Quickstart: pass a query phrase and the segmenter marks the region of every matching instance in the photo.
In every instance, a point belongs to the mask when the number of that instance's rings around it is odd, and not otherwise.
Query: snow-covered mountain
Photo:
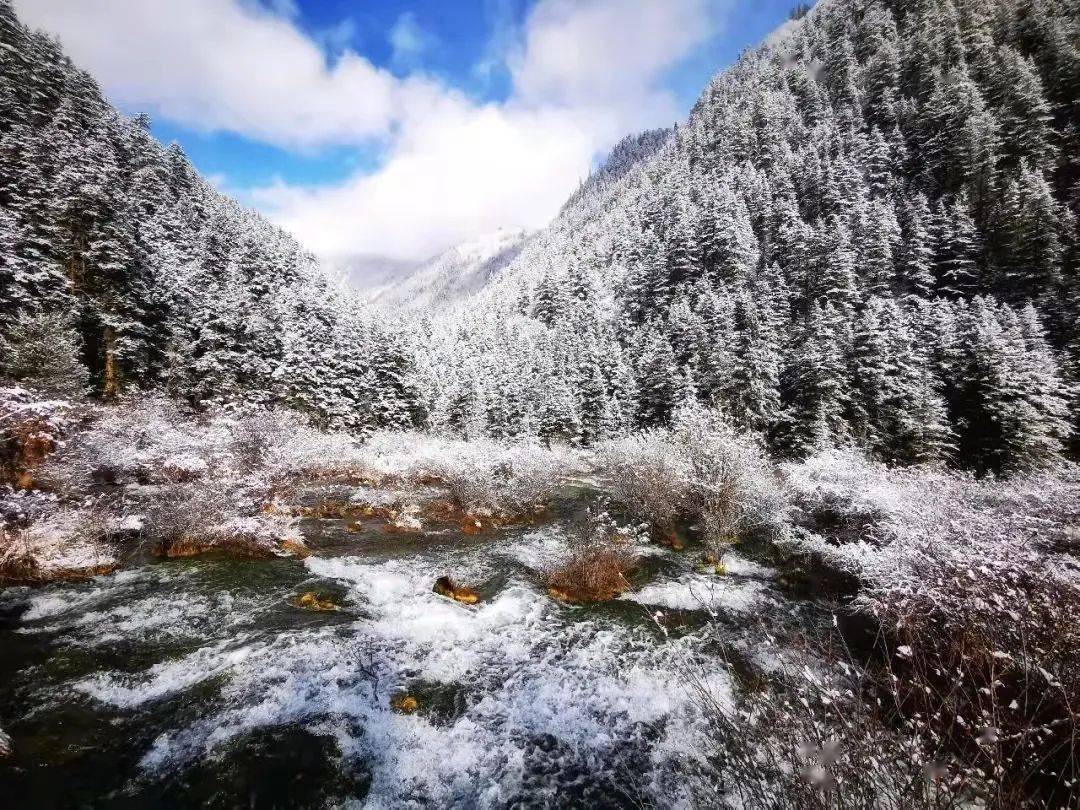
[[[516,258],[532,233],[522,229],[501,229],[460,244],[442,253],[425,263],[402,279],[386,287],[370,299],[375,303],[396,309],[437,311],[478,291],[500,271]]]
[[[549,227],[528,241],[517,258],[471,300],[435,319],[421,359],[429,420],[435,428],[466,434],[538,435],[584,442],[669,421],[680,405],[694,399],[722,409],[740,426],[761,432],[776,452],[799,454],[835,444],[856,443],[893,462],[943,460],[986,471],[1024,467],[1056,457],[1080,423],[1080,244],[1076,230],[1080,214],[1080,17],[1072,0],[823,0],[811,9],[801,5],[788,25],[712,79],[684,124],[629,145],[616,170],[583,185]]]

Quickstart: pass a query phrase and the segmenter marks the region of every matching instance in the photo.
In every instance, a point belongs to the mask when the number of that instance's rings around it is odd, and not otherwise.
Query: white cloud
[[[189,127],[230,130],[254,138],[296,148],[381,139],[385,161],[374,173],[359,173],[336,185],[310,188],[275,185],[246,195],[325,258],[376,253],[400,259],[421,259],[451,244],[500,226],[538,228],[548,221],[589,168],[593,157],[627,132],[670,122],[679,114],[673,97],[663,89],[662,74],[716,31],[720,0],[538,0],[516,37],[496,30],[501,55],[514,82],[511,97],[499,104],[480,104],[432,77],[414,72],[401,79],[347,50],[330,66],[318,41],[299,30],[289,18],[242,0],[15,0],[23,20],[59,34],[72,57],[102,81],[113,100],[154,111]],[[432,41],[408,14],[388,34],[401,60],[415,59]],[[291,0],[274,0],[275,7],[288,12]]]
[[[145,109],[200,130],[228,130],[282,146],[309,147],[329,143],[353,143],[388,135],[393,121],[409,104],[426,103],[426,97],[441,90],[423,77],[402,81],[354,53],[345,52],[331,69],[319,44],[302,32],[290,20],[259,5],[228,0],[17,0],[17,12],[25,22],[58,34],[67,52],[104,85],[112,99],[122,104]]]
[[[435,37],[420,26],[414,12],[403,12],[397,19],[389,32],[388,39],[393,50],[392,60],[397,66],[412,67],[417,65],[420,57],[435,43]]]

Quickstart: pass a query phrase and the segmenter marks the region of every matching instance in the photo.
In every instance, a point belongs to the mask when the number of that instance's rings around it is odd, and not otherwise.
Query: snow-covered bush
[[[71,437],[61,453],[54,456],[46,471],[55,482],[68,490],[84,489],[92,483],[168,483],[176,477],[178,462],[190,468],[198,458],[206,468],[217,468],[229,464],[228,427],[224,420],[197,416],[173,401],[164,398],[151,397],[123,401],[117,405],[97,408],[93,413],[91,421]]]
[[[567,478],[580,471],[580,460],[573,451],[525,443],[517,444],[488,439],[476,439],[469,442],[408,433],[377,433],[365,445],[371,469],[386,475],[420,481],[440,481],[447,487],[457,506],[469,513],[514,517],[530,513],[546,505]]]
[[[953,808],[970,799],[969,784],[940,762],[935,744],[909,727],[897,726],[891,703],[875,699],[870,681],[834,638],[824,637],[800,646],[778,639],[764,626],[759,634],[759,654],[777,662],[769,680],[755,681],[755,688],[741,691],[734,699],[697,669],[688,668],[684,678],[704,721],[692,739],[684,741],[686,750],[665,790],[674,806],[761,808],[887,808],[894,810]]]
[[[669,535],[687,515],[692,501],[693,487],[693,469],[688,459],[672,440],[671,432],[667,430],[654,430],[604,443],[596,449],[595,462],[602,484],[621,508],[633,519],[649,525],[657,536]]]
[[[757,533],[775,539],[786,531],[787,496],[761,442],[752,434],[736,431],[719,413],[698,408],[685,408],[679,414],[674,426],[672,441],[687,461],[692,472],[691,506],[698,518],[704,542],[719,557],[725,548],[741,537]]]
[[[1029,796],[1057,789],[1052,806],[1067,805],[1076,800],[1080,776],[1080,576],[1075,527],[1080,526],[1080,470],[1067,464],[1043,473],[1001,481],[930,470],[892,470],[842,454],[830,454],[787,468],[798,506],[806,512],[833,514],[836,525],[860,524],[858,535],[822,536],[832,526],[803,532],[794,538],[794,547],[811,552],[822,562],[855,576],[860,586],[852,607],[876,619],[891,655],[880,685],[893,697],[905,722],[946,752],[965,779],[987,783],[985,801],[1008,807]]]
[[[116,558],[108,543],[111,527],[108,517],[103,511],[91,507],[58,509],[23,528],[10,525],[0,525],[0,581],[29,582],[45,582],[57,579],[85,577],[108,570],[116,564]]]
[[[679,412],[673,426],[609,442],[599,447],[595,458],[605,486],[630,517],[649,524],[658,536],[673,532],[681,522],[697,521],[709,549],[718,554],[739,537],[758,532],[777,537],[786,530],[787,500],[779,478],[755,437],[735,431],[718,413],[700,408],[686,408]]]
[[[24,388],[0,388],[0,481],[25,488],[34,483],[40,468],[47,458],[61,443],[72,422],[72,404],[64,400],[45,400]]]

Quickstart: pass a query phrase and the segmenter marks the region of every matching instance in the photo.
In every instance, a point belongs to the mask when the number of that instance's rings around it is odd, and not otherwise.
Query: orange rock
[[[314,592],[306,592],[295,598],[292,603],[297,607],[315,611],[324,612],[335,611],[339,610],[339,606],[330,600],[321,598]]]
[[[281,542],[281,550],[286,553],[302,559],[311,556],[311,551],[302,541],[290,538],[288,538]]]
[[[419,702],[414,696],[406,694],[396,696],[391,699],[391,707],[400,713],[405,714],[414,714],[419,708]]]
[[[436,580],[433,590],[438,595],[453,599],[461,603],[470,605],[475,604],[479,601],[479,596],[472,588],[457,585],[449,576],[441,576]]]

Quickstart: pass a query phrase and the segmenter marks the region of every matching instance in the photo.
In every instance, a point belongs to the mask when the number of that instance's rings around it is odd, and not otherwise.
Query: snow
[[[480,236],[452,248],[422,265],[403,279],[380,291],[372,301],[377,305],[395,311],[420,312],[444,309],[451,306],[479,290],[494,276],[515,258],[530,235],[529,231],[512,229],[498,231]]]

